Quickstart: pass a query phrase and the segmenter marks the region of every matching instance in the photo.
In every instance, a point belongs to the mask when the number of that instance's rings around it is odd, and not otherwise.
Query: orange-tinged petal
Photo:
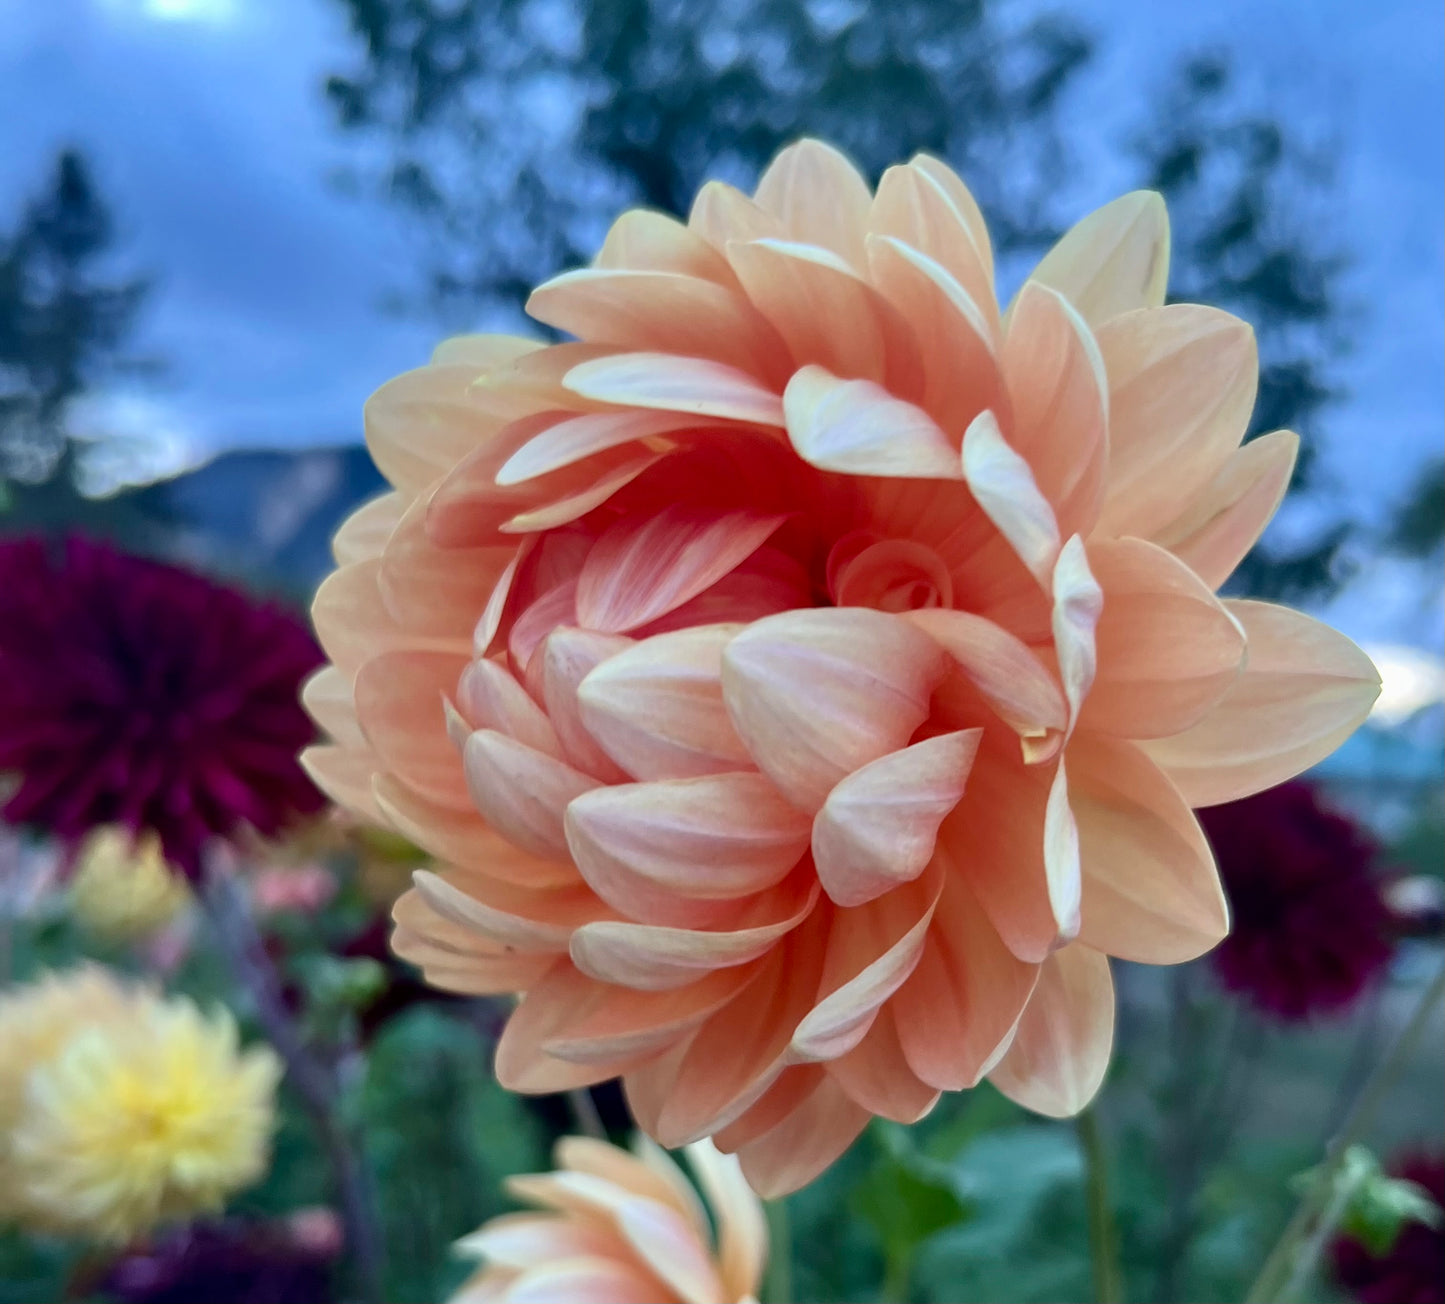
[[[380,556],[386,542],[408,504],[407,496],[397,492],[386,492],[361,505],[342,523],[332,541],[332,551],[338,566],[345,568],[355,563],[374,559]]]
[[[334,666],[328,664],[307,679],[302,688],[301,699],[307,711],[320,727],[337,743],[354,748],[364,748],[366,743],[357,720],[351,678]]]
[[[730,241],[786,237],[785,225],[779,217],[761,207],[750,197],[724,182],[708,181],[699,189],[689,214],[688,227],[719,252],[724,251]]]
[[[899,1043],[908,1066],[921,1082],[936,1090],[956,1090],[975,1086],[991,1066],[1001,1045],[1007,1041],[1037,981],[1038,965],[1019,960],[1004,944],[967,882],[968,867],[948,857],[944,891],[915,970],[891,1001]]]
[[[870,1119],[868,1111],[855,1103],[831,1077],[826,1077],[804,1103],[777,1126],[740,1149],[739,1160],[750,1184],[763,1198],[776,1198],[800,1189],[836,1160],[852,1143]]]
[[[468,401],[468,390],[478,375],[475,366],[429,366],[406,372],[381,386],[366,402],[364,416],[366,444],[379,470],[398,489],[414,496],[452,469],[462,458],[491,439],[504,423]]]
[[[778,217],[788,237],[822,246],[856,267],[864,267],[863,240],[871,197],[867,183],[854,166],[837,150],[815,139],[803,139],[779,152],[760,178],[754,197],[759,208]]]
[[[495,473],[495,483],[500,486],[510,486],[553,472],[616,447],[695,427],[698,419],[687,414],[639,410],[610,410],[572,416],[548,425],[522,444]]]
[[[628,1153],[609,1143],[589,1137],[565,1136],[558,1139],[553,1148],[555,1168],[598,1177],[626,1191],[674,1210],[701,1236],[706,1236],[709,1227],[707,1215],[694,1191],[669,1155],[643,1134],[635,1138],[634,1153]]]
[[[894,1004],[890,1002],[879,1009],[865,1037],[850,1051],[827,1064],[827,1073],[838,1082],[848,1096],[871,1114],[907,1124],[916,1122],[930,1112],[939,1097],[939,1092],[920,1079],[909,1066],[899,1036]]]
[[[1103,609],[1103,591],[1093,575],[1083,541],[1075,534],[1061,549],[1052,578],[1053,604],[1051,622],[1055,648],[1064,694],[1069,707],[1069,729],[1073,726],[1095,679],[1097,667],[1096,631]]]
[[[734,282],[725,258],[708,240],[671,216],[651,210],[634,209],[622,213],[612,225],[592,265],[601,268],[676,272],[729,284]]]
[[[795,874],[796,889],[772,891],[750,903],[739,920],[719,931],[636,923],[629,920],[585,924],[572,935],[570,950],[576,967],[598,980],[641,990],[664,990],[695,981],[700,973],[712,969],[745,964],[763,955],[811,913],[821,892],[814,874]]]
[[[382,600],[379,587],[380,560],[375,558],[338,569],[323,580],[313,601],[312,618],[319,642],[330,660],[344,673],[353,676],[366,660],[381,653],[408,646],[437,649],[457,647],[453,640],[413,639],[392,617]]]
[[[570,930],[590,918],[605,917],[607,911],[584,887],[549,890],[528,890],[476,872],[451,870],[441,875],[423,869],[414,874],[415,889],[435,913],[503,948],[521,953],[564,954]]]
[[[897,398],[869,380],[843,380],[820,366],[805,366],[788,383],[783,400],[788,435],[799,456],[813,467],[848,474],[920,479],[962,479],[957,450],[944,432],[923,409]]]
[[[627,776],[599,746],[586,727],[579,710],[578,689],[581,682],[597,665],[631,645],[633,641],[619,635],[600,633],[559,624],[540,646],[542,693],[548,716],[564,749],[564,759],[575,767],[605,783],[626,781]]]
[[[1026,1108],[1051,1117],[1067,1117],[1078,1113],[1092,1100],[1102,1082],[1112,1047],[1115,1003],[1113,985],[1106,957],[1078,943],[1052,954],[1041,966],[1038,984],[1023,1013],[1010,1048],[988,1078],[1005,1095]]]
[[[372,776],[382,766],[379,759],[371,750],[333,745],[313,745],[300,752],[300,764],[317,787],[339,806],[362,817],[372,824],[384,826],[387,822],[372,797]]]
[[[583,680],[577,693],[582,719],[604,750],[636,779],[687,778],[748,768],[752,758],[732,727],[722,695],[721,670],[723,648],[742,627],[733,623],[692,627],[650,637],[598,665]]]
[[[594,1256],[578,1256],[536,1264],[508,1283],[503,1294],[497,1297],[497,1304],[613,1304],[620,1300],[663,1298],[666,1289],[653,1275],[622,1261]],[[465,1304],[475,1304],[469,1298]]]
[[[964,477],[976,501],[1040,584],[1047,585],[1059,553],[1061,533],[1052,507],[1039,488],[1028,463],[1005,441],[993,412],[984,411],[969,424],[962,442],[962,464]]]
[[[657,353],[638,352],[619,354],[582,363],[568,371],[564,382],[571,392],[605,403],[780,426],[784,425],[781,402],[776,393],[743,371],[716,362]]]
[[[946,655],[928,635],[900,617],[861,608],[836,608],[789,611],[755,622],[730,642],[723,654],[723,693],[735,727],[757,763],[789,800],[811,814],[818,810],[838,781],[862,766],[902,746],[927,717],[930,694],[946,673]]]
[[[553,529],[579,519],[606,502],[621,489],[653,467],[665,454],[644,452],[608,468],[599,466],[594,480],[584,486],[564,493],[559,497],[521,511],[502,522],[497,528],[501,536],[534,533]]]
[[[1080,734],[1069,747],[1070,801],[1078,828],[1083,876],[1080,941],[1095,949],[1123,959],[1150,964],[1173,964],[1196,958],[1221,941],[1229,929],[1228,910],[1211,851],[1195,817],[1174,786],[1135,744]]]
[[[711,1144],[701,1142],[687,1147],[687,1155],[714,1212],[718,1230],[718,1259],[727,1299],[740,1301],[758,1292],[768,1252],[768,1228],[761,1204],[747,1183],[736,1158],[722,1154]]]
[[[1146,742],[1145,751],[1172,780],[1190,806],[1205,806],[1235,800],[1272,786],[1308,768],[1335,750],[1366,718],[1379,692],[1379,675],[1372,662],[1353,642],[1324,624],[1287,608],[1260,602],[1228,600],[1225,605],[1245,630],[1248,647],[1246,666],[1225,696],[1199,723],[1177,736]]]
[[[624,1205],[618,1215],[618,1225],[637,1256],[687,1304],[712,1304],[722,1298],[723,1287],[717,1271],[696,1232],[685,1224],[676,1212],[649,1200],[633,1200]]]
[[[964,790],[982,734],[981,728],[939,735],[885,755],[847,776],[831,792],[813,822],[812,849],[819,880],[835,904],[848,907],[861,905],[922,874],[933,855],[939,825],[957,803]]]
[[[567,861],[569,855],[563,820],[569,801],[598,786],[596,780],[557,759],[496,731],[483,729],[471,734],[464,751],[465,781],[476,807],[491,826],[524,851],[545,860]]]
[[[1258,380],[1257,346],[1250,325],[1220,310],[1190,303],[1129,313],[1100,328],[1096,334],[1110,383],[1109,476],[1106,497],[1096,529],[1103,534],[1148,537],[1186,511],[1240,445],[1252,412]]]
[[[543,342],[523,337],[501,334],[479,333],[449,337],[436,346],[430,360],[431,366],[465,366],[475,368],[478,373],[506,364],[544,347]]]
[[[606,530],[592,547],[578,579],[577,612],[579,623],[589,630],[621,633],[649,623],[695,597],[742,563],[778,529],[785,517],[741,511],[721,513],[706,512],[677,505],[644,518],[624,519]]]
[[[560,761],[566,758],[552,721],[510,671],[500,661],[489,658],[476,658],[461,673],[456,692],[456,702],[466,720],[475,728],[494,730]]]
[[[652,923],[687,926],[727,915],[729,902],[780,883],[808,848],[809,819],[785,801],[762,774],[747,772],[597,788],[573,801],[566,814],[567,841],[582,875],[602,897],[633,918]],[[712,910],[700,910],[699,903],[713,903]]]
[[[1124,738],[1161,738],[1180,733],[1200,720],[1237,679],[1245,656],[1245,631],[1191,570],[1162,547],[1136,539],[1096,541],[1090,548],[1090,565],[1104,593],[1103,610],[1094,633],[1098,669],[1080,716],[1080,727]]]
[[[443,698],[453,692],[467,659],[450,653],[400,650],[374,657],[361,668],[355,679],[355,701],[361,728],[384,766],[418,794],[439,805],[455,809],[468,808],[467,787],[454,746],[447,734]]]
[[[1060,292],[1092,327],[1131,310],[1159,306],[1164,302],[1169,264],[1170,242],[1168,215],[1162,196],[1152,191],[1135,191],[1103,206],[1072,227],[1043,259],[1029,278]]]
[[[1237,450],[1181,517],[1154,535],[1154,541],[1169,549],[1194,571],[1207,586],[1213,589],[1222,585],[1258,539],[1285,496],[1298,453],[1299,439],[1292,431],[1282,430],[1258,437]]]
[[[786,1067],[751,1106],[715,1134],[714,1143],[724,1152],[733,1153],[779,1124],[803,1103],[825,1079],[827,1066],[821,1063],[805,1063]]]
[[[610,1255],[622,1251],[622,1242],[616,1232],[598,1222],[560,1218],[552,1214],[515,1213],[500,1215],[455,1243],[459,1252],[486,1258],[491,1264],[523,1270],[538,1262],[581,1255]]]

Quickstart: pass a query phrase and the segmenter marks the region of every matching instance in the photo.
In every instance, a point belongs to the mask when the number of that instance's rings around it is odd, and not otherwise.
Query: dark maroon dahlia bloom
[[[1363,1304],[1445,1304],[1445,1228],[1413,1220],[1404,1226],[1388,1252],[1378,1256],[1356,1240],[1343,1237],[1337,1239],[1332,1250],[1337,1279]],[[1411,1154],[1390,1165],[1391,1175],[1419,1184],[1436,1203],[1445,1209],[1445,1152]]]
[[[1392,953],[1390,917],[1373,864],[1377,850],[1368,835],[1352,821],[1322,805],[1312,784],[1292,781],[1245,799],[1199,811],[1201,822],[1215,851],[1233,916],[1232,931],[1210,957],[1223,984],[1265,1012],[1289,1021],[1343,1011],[1387,964]]]
[[[98,825],[116,824],[157,833],[171,862],[195,878],[206,841],[250,827],[267,837],[324,802],[295,759],[315,730],[298,702],[300,684],[322,659],[308,628],[284,610],[177,567],[128,556],[100,544],[73,537],[62,545],[31,538],[0,543],[0,774],[19,781],[0,814],[7,822],[41,827],[64,841],[74,841]]]

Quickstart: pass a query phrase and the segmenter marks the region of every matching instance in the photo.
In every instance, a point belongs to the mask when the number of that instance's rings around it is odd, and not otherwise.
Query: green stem
[[[1325,1161],[1266,1260],[1246,1298],[1246,1304],[1274,1304],[1289,1297],[1308,1274],[1344,1209],[1343,1202],[1335,1198],[1341,1167],[1348,1149],[1360,1141],[1380,1104],[1411,1057],[1445,988],[1445,964],[1419,1001],[1413,1015],[1365,1083],[1344,1122],[1327,1147]]]
[[[1106,1155],[1095,1112],[1090,1108],[1076,1117],[1075,1124],[1085,1164],[1088,1223],[1096,1304],[1122,1304],[1124,1297],[1118,1254],[1118,1240],[1108,1193]]]
[[[769,1234],[769,1252],[765,1279],[762,1292],[763,1304],[792,1304],[793,1289],[792,1280],[792,1254],[790,1224],[785,1200],[781,1198],[764,1202]]]
[[[907,1304],[911,1282],[912,1257],[910,1253],[905,1252],[886,1255],[884,1276],[880,1298],[880,1304]]]

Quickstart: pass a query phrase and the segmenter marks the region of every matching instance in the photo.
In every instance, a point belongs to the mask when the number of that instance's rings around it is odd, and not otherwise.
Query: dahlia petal
[[[398,924],[391,933],[390,948],[397,956],[421,968],[428,983],[446,990],[472,995],[499,995],[523,990],[539,979],[555,961],[553,953],[528,953],[498,947],[494,949],[472,929],[460,927],[435,912],[415,888],[402,895],[393,911]]]
[[[442,699],[454,690],[467,659],[448,653],[404,650],[384,653],[369,660],[355,675],[355,701],[361,728],[383,764],[403,782],[435,804],[454,809],[468,809],[467,786],[447,731]]]
[[[408,643],[407,635],[386,609],[379,591],[380,559],[372,559],[338,569],[323,580],[313,600],[312,617],[318,640],[330,661],[346,674],[353,675],[368,658]],[[415,640],[425,646],[426,640]]]
[[[396,488],[411,496],[421,492],[475,449],[485,444],[501,427],[499,420],[470,403],[467,392],[478,374],[474,366],[429,366],[406,372],[381,386],[366,402],[364,410],[365,442],[379,470]]]
[[[890,1006],[905,1063],[919,1081],[936,1090],[957,1090],[973,1087],[988,1070],[998,1050],[1009,1038],[1036,982],[1039,965],[1019,960],[1005,945],[968,884],[967,869],[948,857],[944,891],[914,972],[894,996]],[[860,1103],[865,1103],[846,1078],[839,1078]]]
[[[766,168],[753,195],[758,207],[780,219],[789,238],[824,247],[857,268],[865,266],[863,240],[871,198],[867,182],[841,152],[816,139],[803,139],[782,150]]]
[[[474,408],[502,425],[546,412],[564,410],[572,412],[599,410],[598,405],[567,390],[564,384],[565,375],[575,366],[610,356],[617,351],[604,345],[585,343],[564,343],[549,346],[495,367],[473,381],[467,392],[468,399]]]
[[[387,823],[372,797],[372,776],[382,766],[379,758],[371,750],[331,745],[315,745],[302,750],[299,758],[302,768],[321,791],[339,806],[378,826]]]
[[[609,1143],[586,1137],[571,1136],[559,1138],[554,1147],[555,1167],[599,1177],[634,1194],[673,1209],[704,1239],[709,1235],[709,1218],[696,1192],[669,1154],[643,1133],[634,1136],[632,1154],[627,1154]]]
[[[1096,950],[1133,962],[1170,965],[1196,958],[1217,944],[1229,930],[1229,913],[1210,848],[1190,808],[1170,782],[1136,745],[1123,741],[1080,735],[1070,747],[1070,801],[1078,829],[1083,876],[1080,941]]]
[[[579,709],[578,688],[583,679],[603,661],[632,645],[633,641],[618,635],[601,633],[559,625],[546,638],[540,648],[542,692],[548,716],[565,750],[564,760],[605,783],[625,782],[628,777],[597,744],[584,723]]]
[[[696,1231],[687,1226],[674,1211],[649,1200],[633,1200],[624,1205],[618,1216],[618,1225],[633,1250],[661,1281],[665,1282],[685,1304],[712,1304],[722,1298],[723,1287],[717,1271]]]
[[[503,1294],[497,1297],[497,1304],[614,1304],[620,1300],[661,1298],[665,1288],[652,1276],[623,1261],[599,1256],[576,1256],[532,1266],[508,1283]]]
[[[944,875],[938,868],[916,884],[907,884],[865,906],[835,911],[829,932],[818,1002],[800,1022],[792,1037],[792,1060],[832,1060],[850,1051],[863,1039],[882,1005],[898,990],[915,968],[942,889]]]
[[[751,1106],[715,1134],[713,1141],[723,1152],[733,1154],[743,1146],[775,1127],[799,1107],[821,1084],[829,1067],[821,1063],[805,1063],[786,1067]]]
[[[488,658],[478,658],[471,661],[461,674],[456,691],[457,705],[472,727],[494,730],[560,761],[566,758],[552,721],[514,676],[501,662]]]
[[[795,894],[770,893],[748,909],[743,919],[724,930],[712,931],[608,920],[582,926],[573,935],[569,948],[577,968],[598,980],[638,990],[664,990],[695,981],[700,973],[713,969],[745,964],[763,955],[812,912],[821,890],[810,873]]]
[[[470,636],[475,612],[483,606],[515,551],[515,546],[465,547],[438,547],[427,534],[430,505],[426,496],[417,498],[398,521],[382,554],[377,583],[381,598],[392,618],[411,635],[466,641]]]
[[[1103,591],[1091,572],[1087,553],[1081,538],[1077,534],[1068,540],[1060,551],[1052,579],[1053,605],[1051,623],[1055,650],[1065,696],[1069,709],[1069,730],[1073,727],[1096,675],[1097,663],[1095,632],[1102,613]]]
[[[333,665],[328,665],[317,671],[302,685],[301,698],[306,710],[322,729],[337,743],[352,748],[364,748],[366,743],[358,722],[350,678]]]
[[[783,400],[788,435],[800,458],[819,469],[847,474],[920,479],[961,479],[957,449],[927,413],[867,380],[843,380],[819,366],[805,366],[788,383]]]
[[[781,403],[776,393],[742,371],[712,361],[654,353],[625,353],[584,362],[568,372],[564,381],[568,389],[580,396],[611,404],[722,418],[780,427],[784,424]]]
[[[602,787],[575,799],[566,811],[567,838],[580,872],[599,894],[629,916],[650,923],[686,926],[726,914],[727,906],[700,913],[698,903],[725,903],[780,883],[807,849],[809,821],[778,794],[765,777],[753,772]]]
[[[687,1147],[688,1159],[716,1216],[719,1267],[724,1287],[724,1298],[741,1301],[757,1292],[763,1274],[768,1248],[768,1228],[762,1208],[747,1182],[736,1159],[722,1154],[711,1144],[700,1142]]]
[[[858,1136],[871,1117],[867,1110],[856,1104],[831,1077],[827,1077],[804,1103],[779,1125],[742,1148],[738,1157],[750,1185],[765,1198],[777,1198],[802,1188],[836,1160]]]
[[[859,906],[922,874],[933,855],[939,825],[961,797],[983,732],[980,728],[939,735],[885,755],[848,775],[831,791],[813,823],[812,847],[818,878],[832,900],[841,907]]]
[[[1284,607],[1254,601],[1226,601],[1226,607],[1245,629],[1248,650],[1246,666],[1225,696],[1198,724],[1176,736],[1143,743],[1144,750],[1174,783],[1190,806],[1206,806],[1234,800],[1268,788],[1308,768],[1335,750],[1365,720],[1379,692],[1379,675],[1372,662],[1353,642],[1322,623]]]
[[[674,504],[651,516],[624,520],[608,528],[595,543],[580,573],[577,591],[578,623],[590,630],[619,633],[645,625],[695,597],[738,566],[773,534],[786,518],[779,515],[760,515],[749,512],[710,513]]]
[[[534,1213],[501,1214],[454,1244],[456,1250],[470,1257],[485,1258],[490,1265],[522,1271],[540,1262],[590,1255],[615,1255],[623,1246],[615,1230],[598,1223]]]
[[[708,181],[699,189],[689,214],[688,227],[721,253],[731,241],[784,237],[786,233],[782,220],[734,187],[719,181]]]
[[[1032,469],[1034,479],[1057,515],[1061,534],[1090,532],[1099,515],[1109,470],[1109,383],[1100,349],[1086,323],[1064,297],[1036,281],[1025,284],[1013,309],[1000,360],[1012,407],[1010,442]]]
[[[798,808],[815,814],[839,780],[869,762],[903,746],[928,714],[929,697],[947,669],[944,653],[928,635],[901,618],[861,607],[789,611],[753,623],[729,643],[723,654],[723,693],[733,724],[759,766]]]
[[[533,533],[553,529],[579,519],[609,500],[619,490],[635,480],[661,460],[662,453],[644,453],[609,468],[597,467],[596,478],[586,485],[553,500],[517,513],[501,523],[497,528],[502,536]]]
[[[1091,567],[1104,593],[1103,610],[1095,630],[1097,670],[1079,719],[1081,728],[1133,739],[1170,737],[1196,724],[1224,695],[1239,675],[1247,651],[1244,630],[1187,565],[1159,546],[1136,539],[1095,541],[1090,550]]]
[[[1027,1109],[1051,1117],[1067,1117],[1078,1113],[1092,1100],[1102,1082],[1112,1047],[1115,1006],[1113,984],[1107,959],[1097,951],[1075,943],[1053,954],[1041,966],[1038,984],[1026,1007],[1010,1048],[988,1078],[1002,1093]]]
[[[1042,260],[1029,278],[1063,294],[1092,328],[1130,310],[1159,307],[1164,302],[1169,265],[1170,239],[1168,215],[1162,196],[1152,191],[1134,191],[1104,206],[1074,225]]]
[[[1153,536],[1154,541],[1169,549],[1212,589],[1220,587],[1256,542],[1284,498],[1300,447],[1298,436],[1291,431],[1281,430],[1255,438],[1232,454],[1224,466],[1183,515]]]
[[[517,952],[565,955],[569,932],[584,919],[606,915],[605,911],[585,889],[529,890],[474,872],[447,871],[446,876],[419,869],[414,874],[415,889],[434,912],[490,941]]]
[[[484,658],[492,649],[508,603],[517,585],[517,577],[524,561],[528,560],[534,540],[524,539],[513,558],[498,578],[474,630],[472,645],[474,656],[478,659]]]
[[[919,1078],[909,1066],[899,1036],[894,1004],[890,1003],[880,1008],[865,1037],[850,1051],[827,1064],[827,1073],[838,1082],[848,1096],[871,1114],[910,1125],[926,1116],[938,1101],[940,1093]]]
[[[984,410],[969,425],[963,437],[962,456],[963,476],[979,505],[1040,584],[1047,585],[1060,549],[1060,534],[1053,509],[1040,490],[1027,462],[1005,441],[993,412]]]
[[[464,366],[483,371],[508,363],[544,347],[543,342],[523,337],[502,334],[478,333],[449,337],[436,346],[430,360],[431,366]]]
[[[332,541],[332,552],[338,566],[343,568],[379,557],[391,533],[407,505],[407,496],[393,491],[379,495],[354,510],[339,527]]]
[[[638,352],[662,352],[709,359],[769,380],[778,369],[776,336],[745,295],[716,281],[673,272],[590,268],[564,273],[534,289],[525,309],[535,319],[586,340]]]
[[[910,325],[920,356],[923,386],[919,402],[945,432],[957,437],[980,411],[1008,402],[991,343],[992,328],[981,309],[943,265],[905,243],[888,236],[868,237],[870,280]]]
[[[829,553],[829,589],[836,606],[864,606],[902,614],[917,608],[920,596],[935,607],[948,608],[952,601],[952,578],[942,558],[926,545],[907,539],[884,539],[870,544],[833,568],[842,540]]]
[[[797,368],[814,364],[846,377],[889,383],[889,387],[909,395],[916,387],[919,376],[912,339],[902,318],[866,280],[838,256],[819,246],[767,239],[728,244],[728,258],[746,293],[781,338],[792,361],[783,378]]]
[[[706,238],[671,216],[648,209],[633,209],[624,212],[614,222],[592,264],[598,268],[672,272],[714,280],[724,285],[734,282],[725,258]]]
[[[594,983],[591,996],[575,1008],[571,1017],[541,1043],[542,1050],[550,1056],[579,1064],[615,1062],[621,1058],[663,1049],[698,1026],[752,981],[757,965],[707,971],[687,986],[647,992]]]
[[[650,637],[600,664],[583,679],[577,694],[583,722],[608,755],[638,780],[682,778],[740,770],[750,765],[751,757],[734,730],[723,700],[721,673],[723,647],[743,627],[733,623],[693,627]]]
[[[622,410],[580,414],[564,419],[541,430],[518,448],[496,473],[495,483],[501,486],[515,485],[572,465],[597,454],[623,445],[695,427],[696,417],[677,413],[636,410]]]
[[[1126,314],[1099,329],[1097,336],[1110,381],[1109,475],[1107,491],[1097,529],[1105,534],[1149,537],[1185,512],[1240,446],[1253,408],[1258,378],[1257,346],[1250,325],[1222,311],[1198,305],[1178,304]]]
[[[524,852],[490,828],[471,810],[463,812],[438,806],[423,799],[388,774],[376,774],[373,784],[373,799],[390,827],[444,864],[482,872],[493,878],[525,887],[542,888],[579,885],[581,880],[572,864],[541,860]]]
[[[561,625],[576,625],[576,579],[570,579],[544,592],[522,607],[507,634],[507,651],[512,665],[520,671],[526,689],[538,700],[542,696],[540,678],[541,660],[534,656],[552,630]]]
[[[985,225],[972,196],[945,165],[919,154],[908,165],[890,167],[882,174],[867,225],[872,232],[897,239],[943,267],[982,312],[989,341],[997,339],[999,331],[998,312],[992,277],[992,257]]]
[[[491,826],[522,850],[545,860],[567,861],[569,856],[563,818],[569,801],[597,786],[597,781],[560,761],[494,730],[478,730],[468,739],[463,756],[466,786],[476,807]]]
[[[907,612],[905,618],[929,634],[956,662],[998,717],[1027,740],[1038,740],[1066,729],[1069,708],[1053,675],[1027,644],[995,623],[972,613],[954,610],[933,609]]]

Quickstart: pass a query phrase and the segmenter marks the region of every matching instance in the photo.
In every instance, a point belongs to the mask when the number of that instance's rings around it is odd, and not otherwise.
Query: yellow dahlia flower
[[[183,878],[170,869],[163,857],[158,837],[148,832],[135,839],[126,828],[110,827],[93,832],[82,845],[69,891],[72,914],[81,927],[103,941],[124,942],[146,938],[174,920],[188,906],[192,897]]]
[[[1111,957],[1162,965],[1196,958],[1227,933],[1226,898],[1193,810],[1272,786],[1331,752],[1366,716],[1379,688],[1372,663],[1343,636],[1285,607],[1216,597],[1286,491],[1298,440],[1283,430],[1244,444],[1259,375],[1251,327],[1199,304],[1165,304],[1169,221],[1158,195],[1129,194],[1084,219],[1042,260],[1009,306],[997,301],[987,224],[962,180],[927,156],[885,171],[875,192],[837,151],[807,140],[782,152],[751,197],[718,182],[704,186],[685,224],[649,211],[623,214],[594,261],[535,290],[528,311],[576,343],[482,336],[447,341],[427,366],[387,383],[366,405],[367,442],[394,491],[361,508],[336,536],[339,569],[318,591],[313,618],[333,666],[309,681],[305,698],[335,744],[309,753],[312,776],[339,801],[403,832],[446,865],[397,903],[395,947],[444,988],[525,994],[497,1047],[498,1078],[512,1090],[551,1092],[621,1075],[639,1125],[667,1147],[710,1136],[767,1195],[798,1188],[835,1159],[874,1114],[906,1122],[984,1077],[1027,1108],[1057,1116],[1080,1110],[1102,1082],[1114,1031]]]
[[[642,1137],[637,1156],[598,1140],[574,1137],[561,1139],[555,1149],[556,1172],[513,1177],[506,1183],[513,1194],[544,1211],[499,1216],[457,1244],[459,1252],[486,1262],[453,1298],[451,1304],[640,1304],[748,1304],[756,1298],[768,1254],[767,1228],[760,1203],[747,1184],[734,1157],[722,1155],[708,1142],[695,1143],[687,1152],[710,1206],[717,1233],[715,1250],[706,1209],[676,1164],[666,1153]]]
[[[29,1038],[31,1054],[12,1085],[3,1172],[11,1217],[32,1229],[121,1243],[164,1222],[218,1209],[229,1193],[257,1179],[266,1169],[280,1063],[268,1048],[240,1050],[235,1022],[224,1009],[208,1017],[186,998],[164,998],[145,988],[123,986],[99,969],[89,969],[55,977],[7,997],[4,1028],[30,1029],[49,1013],[60,1012],[68,1020],[63,1035]]]

